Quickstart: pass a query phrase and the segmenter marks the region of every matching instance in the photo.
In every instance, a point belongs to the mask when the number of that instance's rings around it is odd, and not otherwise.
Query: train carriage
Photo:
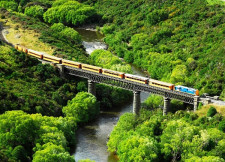
[[[130,74],[125,74],[125,79],[128,80],[140,83],[144,84],[148,84],[148,78],[144,77],[142,77]]]
[[[44,54],[40,52],[29,49],[28,48],[28,53],[27,54],[38,58],[41,59],[43,59],[43,56]]]
[[[19,44],[16,44],[14,47],[19,51],[26,53],[28,53],[28,49],[25,47]]]
[[[29,49],[19,44],[14,45],[14,46],[17,50],[40,59],[46,60],[47,61],[56,63],[61,64],[72,67],[79,68],[89,71],[98,73],[102,73],[102,74],[119,78],[129,80],[135,82],[141,83],[143,84],[147,84],[151,86],[158,87],[165,89],[178,91],[190,94],[199,96],[199,90],[183,86],[177,85],[179,86],[174,86],[174,84],[164,82],[156,80],[138,76],[130,74],[126,74],[122,72],[119,72],[107,69],[103,69],[100,67],[95,66],[72,61],[63,59],[36,51]]]
[[[62,59],[54,56],[46,55],[48,54],[43,54],[43,60],[44,60],[56,63],[61,64],[62,63]]]
[[[164,82],[152,79],[149,79],[149,85],[162,88],[170,90],[173,90],[174,88],[174,84]]]
[[[102,74],[115,77],[119,78],[124,79],[125,75],[123,72],[119,72],[111,70],[106,69],[102,69]]]
[[[62,59],[62,64],[68,66],[77,68],[81,68],[81,63],[68,60]]]
[[[100,67],[95,66],[86,64],[81,64],[81,68],[85,70],[94,72],[98,73],[102,73],[102,68]]]

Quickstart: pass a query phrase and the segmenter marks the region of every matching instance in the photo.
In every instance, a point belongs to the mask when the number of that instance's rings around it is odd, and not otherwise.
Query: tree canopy
[[[67,1],[63,0],[58,0],[53,3],[52,8],[49,8],[44,14],[44,18],[45,22],[52,23],[61,23],[77,25],[83,24],[85,23],[92,17],[96,14],[96,12],[94,8],[87,5],[82,4],[76,1],[71,0]]]
[[[79,122],[87,122],[92,119],[96,118],[96,117],[99,113],[100,109],[99,108],[99,104],[97,100],[96,101],[96,97],[89,93],[85,92],[81,92],[77,94],[75,98],[74,98],[70,101],[68,101],[68,105],[63,108],[63,112],[66,116],[67,117],[72,117]]]

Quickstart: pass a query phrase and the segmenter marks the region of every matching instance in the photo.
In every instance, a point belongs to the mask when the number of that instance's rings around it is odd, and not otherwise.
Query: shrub
[[[208,111],[207,113],[207,117],[213,117],[217,112],[217,110],[212,106],[211,106]]]
[[[12,11],[16,11],[18,7],[17,3],[13,2],[4,1],[0,1],[0,8],[4,8],[14,10]]]
[[[43,7],[42,7],[38,5],[34,5],[36,6],[27,7],[25,10],[25,14],[32,17],[39,18],[43,18],[44,11]]]
[[[76,25],[85,23],[86,22],[92,17],[96,14],[96,12],[93,7],[87,6],[89,5],[84,5],[76,1],[66,1],[62,0],[64,1],[55,1],[57,2],[53,3],[53,7],[47,10],[47,12],[45,12],[44,17],[45,22],[52,23],[60,22],[63,23]]]
[[[224,120],[219,123],[219,128],[218,126],[219,130],[220,130],[224,132],[225,134],[225,121]]]
[[[63,109],[63,113],[67,116],[65,117],[72,117],[78,121],[79,122],[87,122],[90,120],[95,118],[99,113],[99,104],[97,101],[95,96],[89,93],[85,92],[81,92],[77,94],[75,98],[68,102],[67,107],[66,105]]]
[[[17,146],[16,146],[12,152],[13,159],[14,157],[16,160],[27,161],[26,152],[26,151],[23,146],[19,145]]]
[[[51,29],[55,32],[60,32],[66,28],[62,23],[54,23],[51,27]]]
[[[163,105],[163,98],[161,96],[155,95],[150,95],[150,97],[149,97],[145,100],[144,105],[145,106],[150,109],[154,109],[158,108]]]
[[[77,44],[81,44],[81,37],[77,31],[72,28],[65,26],[61,23],[56,23],[52,25],[51,28],[53,31],[53,36],[57,38],[57,39],[61,39],[60,38],[64,40],[67,39],[65,40],[70,40],[74,45],[74,43]]]

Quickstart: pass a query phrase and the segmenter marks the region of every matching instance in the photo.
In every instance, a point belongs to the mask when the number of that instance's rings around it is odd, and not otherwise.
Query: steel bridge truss
[[[89,71],[77,68],[70,67],[68,66],[64,66],[64,73],[66,74],[75,76],[85,78],[92,81],[97,83],[101,83],[118,87],[131,91],[139,91],[148,92],[154,94],[156,94],[162,96],[166,98],[179,100],[185,103],[192,104],[194,104],[194,95],[189,94],[182,92],[170,90],[165,89],[148,85],[147,84],[143,84],[127,80],[115,77]]]

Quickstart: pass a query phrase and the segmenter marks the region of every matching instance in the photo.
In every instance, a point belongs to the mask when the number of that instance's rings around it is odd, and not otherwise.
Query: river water
[[[87,159],[94,160],[97,162],[116,162],[118,161],[117,157],[107,151],[107,145],[108,137],[113,128],[116,124],[122,114],[126,112],[132,112],[133,106],[132,100],[126,104],[120,107],[116,107],[112,110],[108,111],[102,111],[97,119],[90,123],[84,126],[79,128],[76,133],[77,144],[73,155],[76,161],[83,159]],[[107,45],[102,42],[104,36],[97,32],[92,30],[76,29],[82,37],[84,47],[86,48],[86,52],[89,54],[96,49],[107,49]],[[132,65],[133,74],[144,76],[147,75],[139,69]],[[141,101],[143,102],[150,94],[141,92]]]

